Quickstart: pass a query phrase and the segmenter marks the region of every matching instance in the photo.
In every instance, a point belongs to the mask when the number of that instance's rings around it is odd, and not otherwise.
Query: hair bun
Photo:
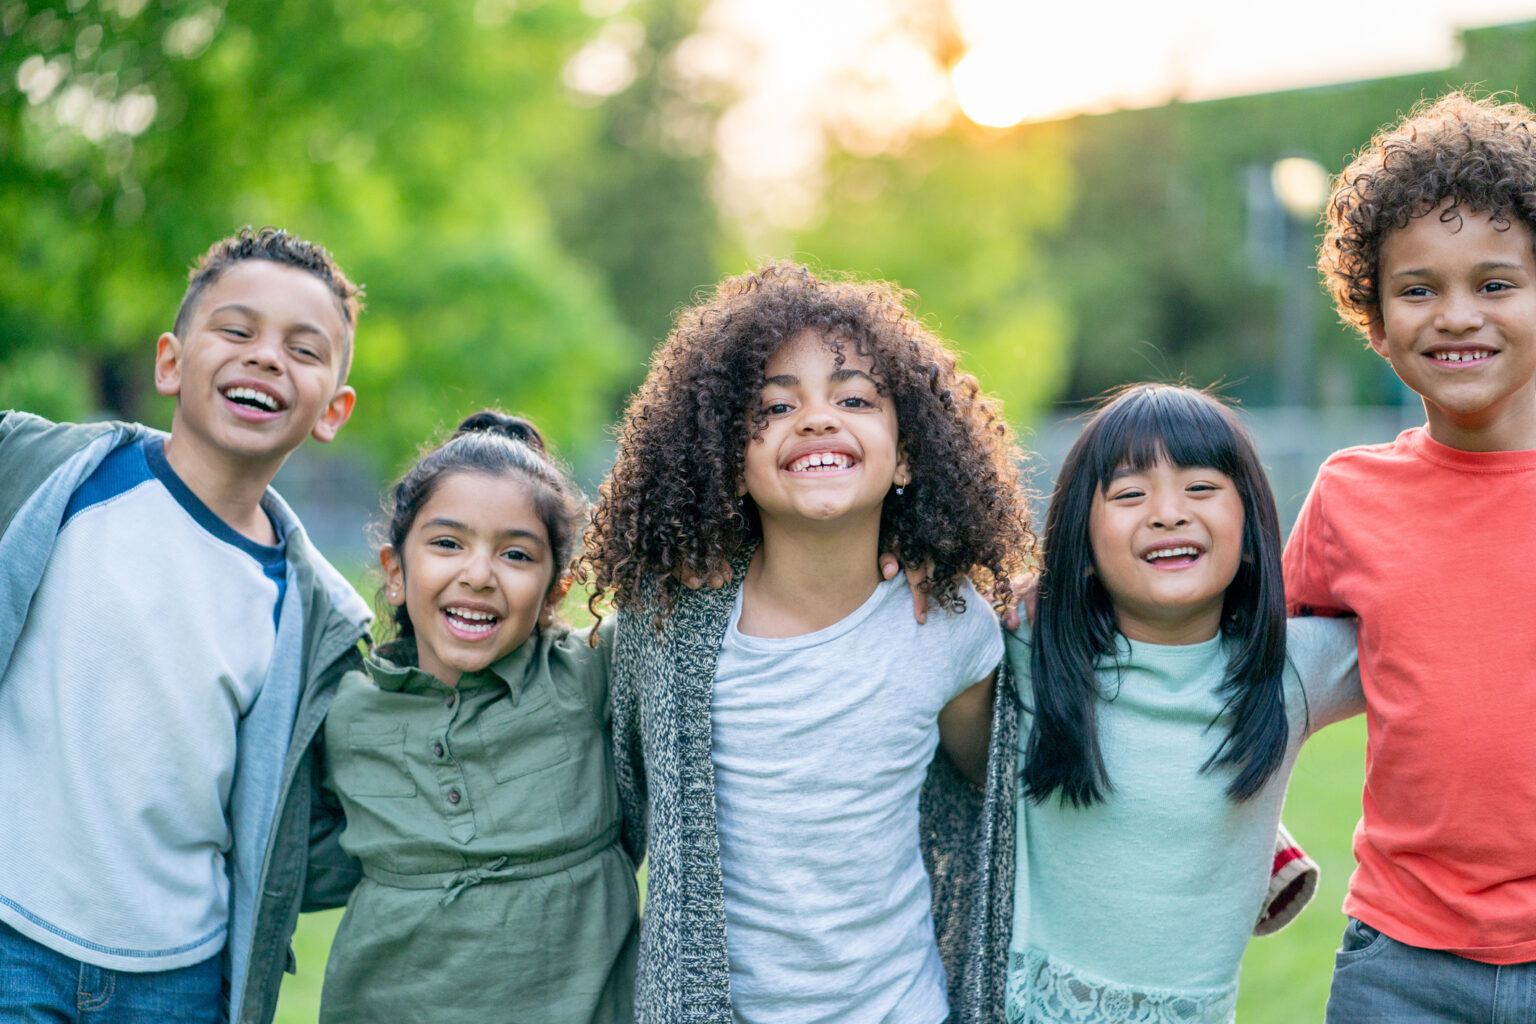
[[[477,432],[495,433],[525,444],[541,454],[547,454],[542,436],[532,423],[520,417],[513,416],[493,410],[484,410],[468,416],[455,431],[454,436]]]

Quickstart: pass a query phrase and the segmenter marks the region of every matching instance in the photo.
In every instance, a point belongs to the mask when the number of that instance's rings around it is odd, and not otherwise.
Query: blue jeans
[[[222,1017],[222,969],[219,955],[185,968],[141,973],[113,970],[84,963],[40,945],[0,922],[0,1020],[8,1024],[197,1024],[216,1024]]]
[[[1351,917],[1344,933],[1336,959],[1326,1011],[1326,1024],[1528,1024],[1536,1020],[1536,961],[1510,965],[1486,964],[1443,951],[1408,946]]]

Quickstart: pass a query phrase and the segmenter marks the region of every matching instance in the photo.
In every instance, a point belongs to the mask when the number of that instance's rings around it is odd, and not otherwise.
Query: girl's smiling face
[[[820,332],[802,331],[785,342],[767,362],[759,407],[767,421],[759,436],[747,442],[741,490],[752,497],[765,524],[775,520],[845,524],[853,517],[872,517],[878,529],[880,508],[892,486],[910,482],[909,471],[900,455],[895,410],[889,396],[880,394],[872,359],[847,344],[835,349]]]
[[[1235,578],[1242,556],[1245,518],[1241,496],[1231,477],[1209,467],[1180,467],[1162,458],[1143,471],[1123,465],[1094,496],[1089,518],[1089,536],[1095,571],[1112,601],[1119,630],[1129,639],[1168,645],[1198,643],[1215,637],[1220,627],[1225,592]]]
[[[484,669],[520,646],[560,598],[548,533],[524,482],[514,476],[462,471],[446,474],[420,508],[399,550],[387,547],[380,552],[388,601],[408,611],[417,643],[419,667],[449,685],[456,685],[462,673]]]

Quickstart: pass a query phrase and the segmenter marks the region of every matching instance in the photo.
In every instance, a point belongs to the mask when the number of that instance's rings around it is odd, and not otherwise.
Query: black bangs
[[[1233,412],[1201,393],[1182,388],[1144,385],[1127,390],[1102,411],[1098,429],[1086,440],[1085,465],[1093,474],[1097,489],[1102,490],[1122,466],[1143,472],[1165,459],[1178,467],[1209,467],[1236,479],[1244,474],[1245,452],[1250,448],[1245,432]]]

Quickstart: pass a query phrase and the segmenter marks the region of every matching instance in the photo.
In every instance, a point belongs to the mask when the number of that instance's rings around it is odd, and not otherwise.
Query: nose
[[[797,433],[807,436],[814,436],[837,431],[837,422],[830,409],[823,404],[806,405],[802,410],[796,427]]]
[[[462,584],[472,589],[479,590],[488,589],[492,583],[491,559],[486,553],[474,552],[469,554],[461,569],[459,580]]]
[[[269,371],[280,372],[283,364],[280,355],[283,340],[277,331],[263,330],[258,333],[245,350],[243,360],[244,365]]]
[[[1188,525],[1190,520],[1182,499],[1182,491],[1176,491],[1170,494],[1166,493],[1154,495],[1148,506],[1149,525],[1159,528],[1170,529]]]
[[[1435,323],[1436,329],[1446,333],[1463,334],[1478,330],[1483,324],[1483,316],[1482,309],[1475,296],[1459,289],[1446,292],[1438,308]]]

